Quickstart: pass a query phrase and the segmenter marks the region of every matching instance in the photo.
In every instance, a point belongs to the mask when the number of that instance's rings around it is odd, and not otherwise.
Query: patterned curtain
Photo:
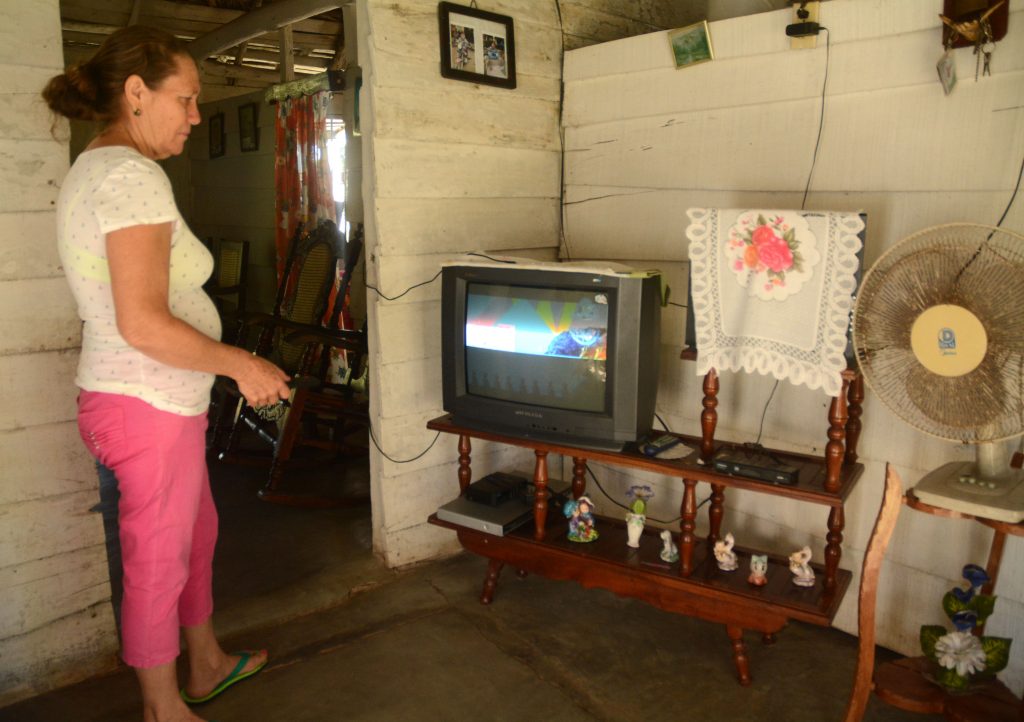
[[[336,220],[336,209],[332,193],[331,176],[326,144],[326,122],[331,93],[318,92],[314,94],[283,99],[278,102],[275,129],[276,247],[277,275],[280,280],[289,245],[299,224],[313,225],[324,219]]]

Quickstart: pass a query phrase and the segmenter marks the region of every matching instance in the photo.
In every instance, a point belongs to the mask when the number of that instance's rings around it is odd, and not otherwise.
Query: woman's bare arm
[[[266,405],[288,397],[287,375],[276,366],[239,348],[216,341],[171,314],[168,304],[171,231],[171,222],[162,224],[132,226],[107,234],[106,245],[118,330],[129,345],[155,360],[174,367],[228,376],[236,381],[242,394],[252,406]]]

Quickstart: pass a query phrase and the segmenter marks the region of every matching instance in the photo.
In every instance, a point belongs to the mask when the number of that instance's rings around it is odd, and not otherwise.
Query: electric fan
[[[913,491],[925,503],[987,518],[1014,523],[1024,520],[1024,475],[1011,461],[1013,444],[1024,432],[1024,237],[1000,228],[960,223],[931,227],[909,236],[882,255],[863,278],[854,309],[853,342],[865,382],[897,416],[924,433],[976,446],[975,462],[949,462],[923,477]]]

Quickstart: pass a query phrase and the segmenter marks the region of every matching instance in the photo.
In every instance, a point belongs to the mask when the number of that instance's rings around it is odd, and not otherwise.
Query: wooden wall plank
[[[0,186],[8,190],[0,196],[0,212],[51,210],[55,203],[59,186],[58,181],[67,173],[68,159],[63,147],[52,141],[0,139]]]
[[[374,78],[379,88],[415,88],[459,91],[464,104],[489,95],[507,100],[510,90],[498,87],[462,82],[441,77],[437,64],[404,56],[382,48],[377,54],[383,62],[375,69]],[[514,94],[517,99],[536,99],[558,102],[560,98],[560,84],[557,77],[521,73],[517,67],[517,85]],[[446,125],[452,125],[451,119],[446,119]]]
[[[93,460],[79,437],[76,420],[71,420],[5,431],[0,431],[0,441],[6,472],[4,480],[0,487],[0,506],[74,493],[86,493],[98,500],[98,479]],[[47,463],[40,463],[44,458]]]
[[[38,425],[67,421],[76,417],[77,411],[76,403],[77,391],[73,381],[77,367],[78,353],[71,350],[0,356],[0,398],[6,399],[7,411],[0,419],[0,431],[8,431]]]
[[[0,566],[0,588],[5,589],[11,600],[16,599],[24,603],[0,605],[0,627],[13,636],[30,634],[82,609],[93,608],[111,598],[106,549],[103,544],[87,546],[9,566]]]
[[[560,150],[560,139],[550,133],[550,128],[558,124],[558,108],[556,102],[520,98],[512,105],[507,96],[474,94],[474,84],[447,85],[444,90],[403,88],[390,92],[377,90],[374,130],[378,138],[392,137],[425,142],[486,144],[508,148]],[[452,122],[454,113],[460,115],[458,125]]]
[[[0,318],[0,356],[77,348],[80,344],[81,322],[77,314],[77,308],[66,281],[61,276],[49,279],[19,280],[0,282],[0,307],[6,310]]]
[[[0,15],[8,20],[14,17],[19,17],[18,32],[5,34],[5,55],[9,58],[17,58],[20,64],[27,67],[42,67],[51,69],[51,75],[63,68],[61,34],[52,32],[55,24],[59,24],[58,3],[49,1],[27,3],[16,0],[1,0],[0,5]]]
[[[396,199],[381,198],[374,203],[378,220],[377,231],[381,240],[377,250],[382,254],[439,253],[454,253],[534,247],[552,248],[557,246],[559,230],[559,204],[556,198],[515,198],[481,199],[474,198]]]
[[[374,144],[374,170],[377,181],[376,196],[386,198],[435,198],[466,197],[493,198],[558,197],[560,154],[552,151],[501,148],[452,144],[440,145],[393,139],[377,139]]]
[[[55,212],[49,210],[38,212],[12,212],[0,213],[0,265],[0,281],[31,278],[63,277],[55,239],[56,229]]]

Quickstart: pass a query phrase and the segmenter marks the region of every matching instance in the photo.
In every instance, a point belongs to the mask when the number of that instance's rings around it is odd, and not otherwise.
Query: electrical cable
[[[830,43],[830,35],[827,28],[821,26],[820,30],[826,33],[826,53],[824,77],[821,94],[821,105],[818,131],[810,168],[801,205],[801,209],[805,209],[811,183],[821,142],[825,109],[826,90],[827,86],[829,69]]]
[[[771,401],[779,384],[779,380],[776,380],[763,409],[758,434],[753,446],[756,448],[760,447],[760,442],[763,430],[765,417]]]
[[[630,511],[629,507],[615,500],[603,487],[590,467],[590,463],[586,463],[586,468],[588,473],[593,480],[604,497],[610,502],[626,511]],[[659,524],[670,525],[682,520],[681,516],[668,521],[662,520],[646,514],[646,518]],[[711,494],[696,505],[696,509],[699,509],[711,499]]]
[[[374,286],[370,284],[366,284],[366,288],[372,290],[382,298],[389,301],[393,301],[405,295],[414,289],[431,283],[441,275],[442,271],[440,269],[432,278],[426,281],[415,284],[411,286],[395,296],[387,296]]]
[[[404,460],[396,459],[384,452],[375,437],[372,425],[369,425],[369,435],[372,442],[377,451],[382,454],[385,458],[394,463],[403,464],[417,460],[426,454],[436,443],[442,432],[438,431],[431,443],[421,452],[415,456]]]

